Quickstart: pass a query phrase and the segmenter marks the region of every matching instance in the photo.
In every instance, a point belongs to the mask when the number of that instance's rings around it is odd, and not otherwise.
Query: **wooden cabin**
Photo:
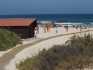
[[[20,38],[24,39],[34,37],[34,30],[37,25],[37,19],[31,18],[17,18],[13,19],[0,19],[0,28],[4,28],[14,32],[19,36],[20,36]]]

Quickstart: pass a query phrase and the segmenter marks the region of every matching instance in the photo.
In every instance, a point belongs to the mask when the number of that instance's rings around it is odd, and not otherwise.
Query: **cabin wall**
[[[29,27],[21,26],[16,26],[14,27],[9,26],[3,27],[1,27],[7,29],[14,32],[19,36],[20,36],[20,38],[24,39],[29,37],[28,28]]]

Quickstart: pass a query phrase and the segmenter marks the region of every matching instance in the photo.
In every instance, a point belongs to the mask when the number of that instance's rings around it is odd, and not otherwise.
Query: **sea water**
[[[85,24],[89,24],[93,25],[93,14],[27,14],[23,15],[0,15],[1,20],[3,18],[37,18],[38,21],[47,22],[51,22],[49,21],[53,22],[51,21],[58,23],[68,23],[77,24],[77,23],[81,24],[81,23]]]

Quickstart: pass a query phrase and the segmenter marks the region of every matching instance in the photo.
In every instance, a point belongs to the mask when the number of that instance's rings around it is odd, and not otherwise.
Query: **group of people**
[[[47,24],[42,28],[44,28],[44,32],[50,32],[50,28]],[[35,28],[34,34],[35,32],[34,36],[36,39],[38,32],[39,34],[39,27],[38,26],[36,27]],[[77,25],[75,26],[71,26],[77,29],[80,28],[81,33],[83,28],[82,25]],[[63,27],[67,30],[65,31],[68,32],[69,27],[70,26],[66,25]],[[57,29],[55,29],[55,33],[58,33],[58,27],[57,24],[55,28]],[[87,28],[86,25],[85,28]]]
[[[82,31],[82,29],[87,29],[87,26],[85,25],[86,26],[82,25],[84,26],[80,25],[75,25],[77,26],[74,25],[73,27],[77,29],[80,28],[80,31]]]

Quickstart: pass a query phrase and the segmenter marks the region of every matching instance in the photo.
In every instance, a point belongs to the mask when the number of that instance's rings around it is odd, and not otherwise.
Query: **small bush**
[[[19,43],[21,41],[19,37],[13,32],[11,32],[5,29],[1,28],[0,31],[0,51],[4,51],[9,49],[13,47]]]
[[[72,45],[77,43],[84,44],[82,45],[93,47],[93,39],[91,35],[90,34],[86,35],[85,33],[84,37],[77,36],[75,35],[73,36],[67,41],[66,42],[67,45]]]

